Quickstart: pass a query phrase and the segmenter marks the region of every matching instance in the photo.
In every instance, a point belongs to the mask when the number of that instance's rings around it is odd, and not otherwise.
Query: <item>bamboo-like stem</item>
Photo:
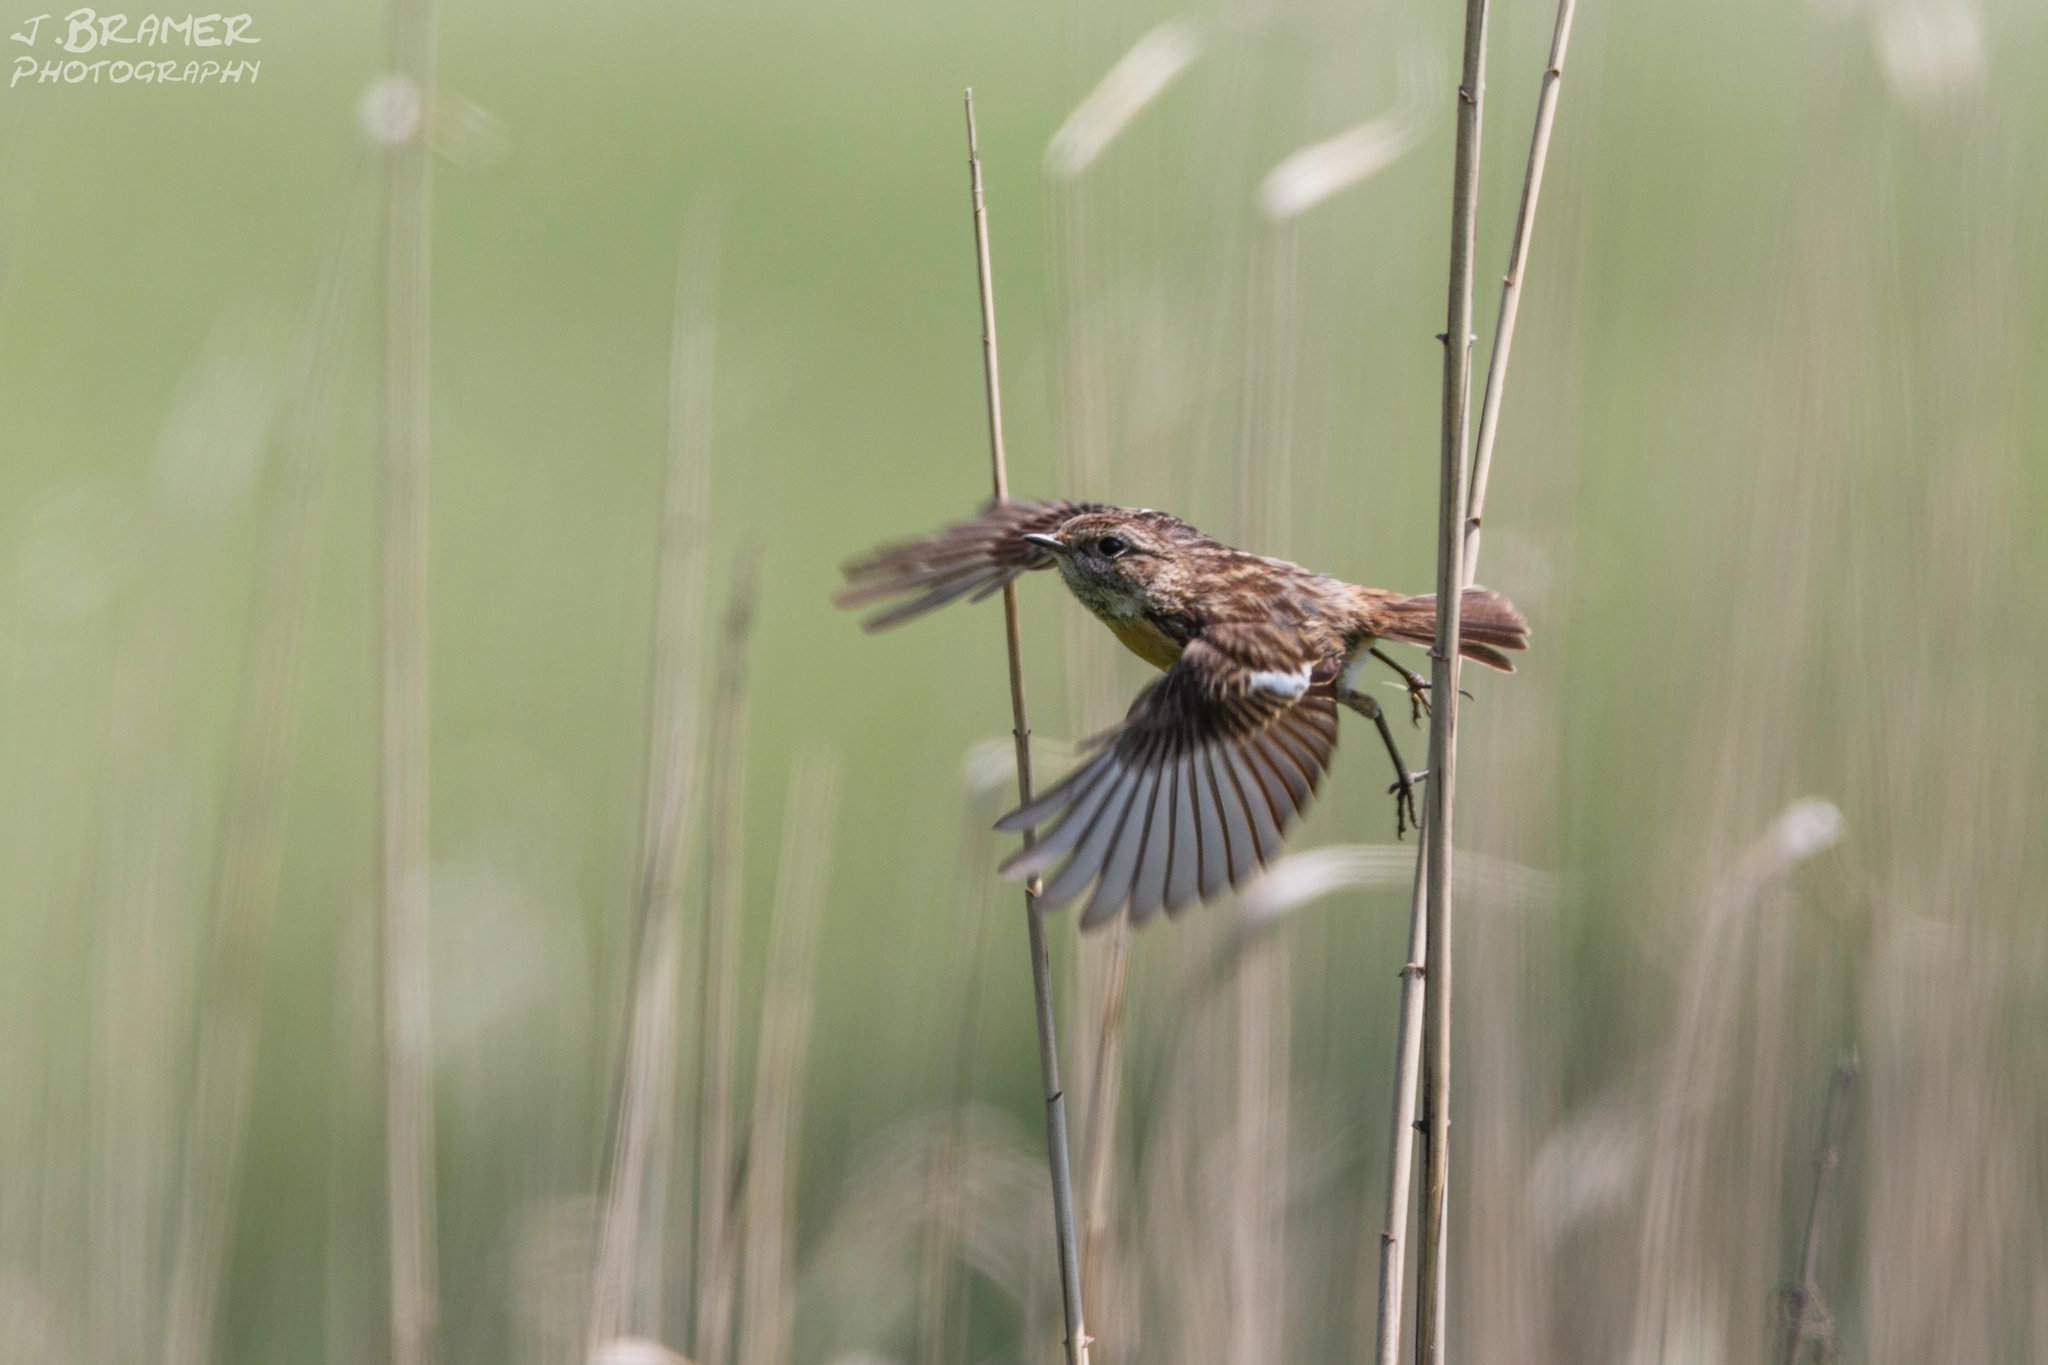
[[[162,1343],[165,1365],[199,1365],[214,1358],[214,1329],[238,1201],[240,1170],[261,1023],[262,961],[276,905],[285,831],[285,800],[295,753],[294,741],[322,538],[320,522],[347,345],[364,292],[372,180],[360,176],[350,193],[295,353],[290,380],[291,407],[262,555],[263,568],[244,670],[234,764],[225,803],[212,947],[204,981],[193,1091],[186,1126],[168,1315]]]
[[[427,886],[428,830],[428,618],[430,135],[428,124],[434,86],[436,17],[433,0],[394,0],[393,67],[402,91],[415,102],[409,135],[389,151],[387,298],[382,491],[382,824],[381,845],[387,1164],[393,1365],[431,1365],[438,1357],[438,1290]]]
[[[664,1314],[660,1300],[667,1171],[671,1168],[684,964],[682,887],[687,880],[692,832],[696,825],[700,706],[698,677],[706,554],[704,516],[709,472],[712,251],[694,240],[682,252],[673,311],[668,451],[656,592],[647,767],[643,797],[639,884],[634,926],[633,988],[608,1183],[589,1313],[589,1346],[623,1335],[660,1336]]]
[[[1804,1231],[1799,1278],[1790,1289],[1786,1315],[1784,1365],[1795,1365],[1802,1345],[1808,1333],[1808,1323],[1814,1307],[1822,1302],[1817,1279],[1819,1244],[1834,1170],[1838,1164],[1849,1090],[1861,1072],[1858,1056],[1853,1050],[1839,1064],[1830,1082],[1821,1145],[1815,1156],[1816,1171],[1813,1194]]]
[[[1064,1095],[1060,1085],[1049,959],[1043,918],[1038,908],[1039,882],[1034,878],[1025,886],[1025,905],[1046,1116],[1048,1148],[1065,1328],[1065,1353],[1069,1365],[1084,1365],[1090,1357],[1082,1304]],[[1008,501],[991,263],[972,89],[965,96],[973,222],[977,261],[994,499],[1000,504]],[[1033,795],[1019,618],[1014,583],[1005,583],[1003,595],[1019,801],[1028,805]],[[1023,837],[1028,848],[1036,836],[1028,829]]]
[[[1473,279],[1488,7],[1487,0],[1467,0],[1463,59],[1458,97],[1449,278],[1442,393],[1436,635],[1433,651],[1428,817],[1423,843],[1427,860],[1427,987],[1425,1005],[1429,1140],[1425,1173],[1417,1347],[1421,1365],[1437,1365],[1444,1357],[1449,1108],[1451,1088],[1452,916],[1452,848],[1460,642],[1460,590],[1463,584]]]
[[[787,799],[756,1064],[753,1112],[749,1130],[745,1191],[743,1299],[737,1357],[739,1365],[785,1365],[792,1335],[795,1293],[795,1195],[817,932],[830,860],[836,798],[837,759],[831,749],[820,746],[802,751],[795,760]]]
[[[1423,1030],[1427,949],[1427,816],[1418,832],[1418,844],[1426,850],[1416,860],[1411,897],[1408,959],[1402,968],[1396,1048],[1396,1086],[1391,1120],[1385,1218],[1380,1244],[1374,1365],[1394,1365],[1399,1353],[1403,1304],[1404,1269],[1416,1129],[1415,1120]]]
[[[1440,614],[1432,693],[1446,702],[1432,722],[1429,808],[1448,817],[1454,785],[1458,591],[1476,578],[1482,519],[1502,398],[1576,0],[1560,0],[1548,61],[1541,82],[1531,145],[1496,325],[1468,488],[1455,489],[1469,416],[1471,263],[1483,89],[1486,18],[1484,0],[1468,5],[1464,74],[1461,78],[1454,221],[1451,321],[1446,333],[1443,486],[1441,490],[1438,601],[1449,605]],[[1448,1170],[1450,971],[1450,821],[1445,817],[1440,838],[1426,832],[1416,886],[1409,963],[1404,969],[1392,1163],[1397,1167],[1412,1155],[1412,1106],[1420,1054],[1410,1052],[1409,1012],[1426,1009],[1431,1061],[1427,1194],[1424,1216],[1425,1265],[1418,1339],[1418,1359],[1442,1358],[1441,1287],[1448,1270],[1442,1235],[1443,1201]],[[1406,1224],[1407,1178],[1390,1167],[1387,1219],[1382,1244],[1376,1360],[1385,1365],[1398,1354],[1403,1268],[1398,1240]],[[1443,945],[1436,973],[1441,992],[1426,990],[1428,944],[1436,934]],[[1461,544],[1445,531],[1460,497],[1464,505]],[[1462,311],[1466,347],[1451,347]],[[1454,580],[1444,569],[1456,564]]]
[[[736,564],[724,626],[715,707],[710,783],[712,817],[709,844],[709,890],[704,931],[701,981],[698,1227],[696,1272],[697,1292],[693,1360],[705,1365],[724,1364],[731,1332],[733,1277],[736,1265],[731,1196],[733,1177],[733,1085],[740,913],[742,900],[742,846],[747,654],[752,622],[758,557],[752,549],[743,551]]]
[[[1463,580],[1469,584],[1475,580],[1484,509],[1495,437],[1543,176],[1559,93],[1576,0],[1560,0],[1548,61],[1541,81],[1528,162],[1501,296],[1473,460],[1467,510]]]

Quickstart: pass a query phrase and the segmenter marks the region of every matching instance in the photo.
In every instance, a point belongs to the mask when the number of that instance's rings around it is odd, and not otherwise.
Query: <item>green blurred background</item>
[[[1015,490],[1157,505],[1351,580],[1420,591],[1432,580],[1455,7],[1282,4],[1206,14],[1202,54],[1077,177],[1047,171],[1046,143],[1107,69],[1174,11],[1128,6],[442,7],[432,211],[431,841],[443,1355],[458,1362],[576,1358],[629,989],[676,272],[687,223],[716,222],[709,620],[746,545],[764,562],[747,697],[741,1059],[755,1036],[791,756],[821,740],[837,749],[841,789],[814,976],[796,1202],[795,1359],[1047,1359],[1058,1338],[1043,1204],[988,1195],[1016,1245],[968,1255],[933,1341],[930,1259],[884,1253],[917,1217],[859,1197],[920,1118],[974,1100],[990,1175],[1038,1171],[1037,1079],[1020,910],[983,829],[1001,800],[962,787],[969,749],[1009,729],[998,611],[964,608],[873,638],[827,602],[849,554],[971,512],[988,483],[959,93],[978,92]],[[1504,419],[1480,577],[1523,605],[1536,643],[1520,675],[1468,678],[1459,840],[1495,870],[1461,923],[1456,1352],[1475,1358],[1721,1361],[1768,1348],[1777,1287],[1793,1277],[1826,1075],[1851,1046],[1865,1064],[1822,1264],[1840,1348],[1854,1359],[2048,1359],[2048,1157],[2039,1056],[2044,1001],[2042,665],[2048,661],[2048,115],[2048,10],[2003,0],[1607,5],[1579,13]],[[246,674],[298,337],[326,246],[379,192],[356,105],[386,63],[384,10],[290,3],[254,11],[262,75],[247,87],[16,85],[0,103],[0,1359],[159,1359],[238,719],[259,703]],[[1302,907],[1257,947],[1264,987],[1203,985],[1235,911],[1220,905],[1134,936],[1100,1360],[1223,1359],[1319,1360],[1365,1352],[1406,894],[1396,883]],[[332,421],[276,905],[259,962],[260,1040],[213,1354],[225,1362],[386,1357],[375,985],[378,297],[373,246],[358,274]],[[1552,9],[1501,4],[1490,53],[1478,317],[1489,332]],[[1107,654],[1061,591],[1035,580],[1022,593],[1034,724],[1070,738],[1113,720],[1146,671]],[[1286,154],[1395,108],[1419,53],[1433,114],[1406,155],[1284,226],[1259,218],[1256,187]],[[1372,739],[1349,722],[1344,756],[1293,848],[1392,840]],[[1105,943],[1051,921],[1078,1141]],[[1812,794],[1841,810],[1840,845],[1751,886],[1757,842],[1791,800]],[[1243,1076],[1258,1076],[1269,1147],[1246,1148]],[[864,1246],[893,1290],[845,1289]],[[645,1329],[689,1350],[686,1308]],[[1272,1178],[1264,1214],[1231,1193]],[[702,914],[701,854],[682,904]]]

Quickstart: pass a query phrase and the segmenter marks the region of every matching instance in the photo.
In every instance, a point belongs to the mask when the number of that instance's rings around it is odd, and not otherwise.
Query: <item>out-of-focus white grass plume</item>
[[[1418,45],[1404,50],[1399,67],[1399,92],[1396,104],[1386,113],[1331,138],[1305,146],[1280,162],[1262,181],[1258,194],[1259,211],[1275,223],[1296,217],[1338,193],[1378,173],[1418,145],[1428,131],[1447,81],[1441,60],[1431,51]]]
[[[385,148],[396,148],[409,142],[420,130],[423,120],[425,104],[420,88],[413,80],[403,74],[391,73],[376,79],[358,100],[357,112],[359,124],[364,134],[372,143]]]
[[[686,1358],[657,1341],[640,1337],[616,1337],[598,1343],[592,1350],[589,1357],[589,1365],[691,1365]]]
[[[1410,885],[1414,876],[1416,848],[1398,845],[1334,845],[1305,851],[1278,860],[1244,888],[1240,895],[1238,931],[1249,934],[1264,929],[1292,912],[1338,890]],[[1456,858],[1460,889],[1493,903],[1520,905],[1553,901],[1557,892],[1554,874],[1495,858],[1460,851]]]
[[[1873,40],[1886,83],[1893,96],[1902,103],[1922,107],[1937,106],[1982,84],[1987,69],[1983,16],[1973,0],[1906,0],[1877,8],[1873,16]]]
[[[1111,69],[1072,112],[1048,144],[1045,161],[1048,171],[1060,179],[1070,179],[1085,171],[1123,130],[1187,68],[1200,56],[1208,41],[1207,28],[1197,19],[1185,16],[1167,21],[1144,35]]]
[[[1746,852],[1729,888],[1733,904],[1746,904],[1764,887],[1790,872],[1797,865],[1837,844],[1843,836],[1844,819],[1840,810],[1831,802],[1819,797],[1806,797],[1793,801]]]

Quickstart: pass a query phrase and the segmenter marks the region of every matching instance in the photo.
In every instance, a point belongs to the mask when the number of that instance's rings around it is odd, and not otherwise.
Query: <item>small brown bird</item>
[[[1380,639],[1432,646],[1436,599],[1356,586],[1285,561],[1233,550],[1165,512],[1065,501],[992,504],[980,517],[916,541],[881,548],[844,566],[848,586],[834,599],[843,608],[905,598],[864,622],[870,632],[898,625],[963,596],[982,601],[1024,572],[1056,566],[1074,595],[1133,652],[1165,673],[1142,691],[1119,726],[1093,742],[1094,753],[1064,780],[999,821],[998,830],[1020,832],[1059,817],[1045,835],[1005,862],[1002,873],[1018,879],[1044,874],[1066,858],[1044,886],[1040,904],[1049,910],[1069,903],[1094,884],[1080,923],[1085,929],[1107,922],[1128,904],[1135,924],[1237,885],[1282,851],[1285,828],[1310,800],[1334,753],[1339,703],[1375,720],[1397,772],[1397,835],[1413,812],[1413,784],[1376,698],[1361,690],[1362,673],[1374,658],[1402,674],[1418,717],[1430,684],[1377,649]],[[1514,667],[1502,651],[1526,648],[1528,626],[1509,601],[1477,586],[1462,595],[1460,653],[1506,673]]]

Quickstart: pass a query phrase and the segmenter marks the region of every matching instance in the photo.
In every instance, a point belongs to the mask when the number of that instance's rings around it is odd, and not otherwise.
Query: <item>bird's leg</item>
[[[1390,793],[1396,793],[1397,839],[1402,838],[1409,823],[1419,824],[1415,802],[1414,783],[1427,777],[1427,772],[1410,774],[1401,755],[1378,699],[1370,694],[1348,688],[1340,682],[1336,692],[1336,699],[1351,709],[1373,720],[1385,745],[1396,775],[1396,781],[1389,789]]]
[[[1419,725],[1421,718],[1430,711],[1429,693],[1430,683],[1414,671],[1409,669],[1374,645],[1368,649],[1370,654],[1400,675],[1405,683],[1411,705],[1411,724]]]

